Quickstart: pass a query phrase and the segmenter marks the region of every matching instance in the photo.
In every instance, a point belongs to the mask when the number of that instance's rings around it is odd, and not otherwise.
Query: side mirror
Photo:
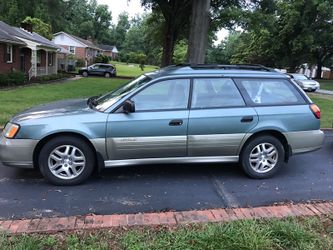
[[[126,114],[135,112],[135,105],[133,101],[131,100],[126,100],[124,103],[122,108],[123,108],[124,113],[126,113]]]

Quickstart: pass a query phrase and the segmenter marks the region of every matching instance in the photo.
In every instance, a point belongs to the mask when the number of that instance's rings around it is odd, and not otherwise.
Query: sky
[[[129,0],[131,1],[125,0],[98,0],[96,1],[100,4],[105,4],[109,6],[109,10],[111,10],[112,14],[112,23],[117,24],[119,14],[125,11],[129,13],[130,18],[135,16],[137,14],[142,14],[145,12],[144,7],[141,6],[140,0]],[[226,37],[228,35],[228,31],[224,29],[223,29],[217,32],[217,34],[218,39],[215,43],[216,45],[220,43],[222,39]]]

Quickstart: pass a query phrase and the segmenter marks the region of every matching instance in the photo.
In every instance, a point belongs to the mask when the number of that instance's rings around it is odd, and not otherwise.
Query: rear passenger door
[[[277,130],[282,132],[286,132],[286,135],[295,131],[305,131],[310,130],[314,127],[318,126],[318,120],[313,119],[313,115],[309,108],[308,104],[293,84],[287,79],[268,79],[254,78],[252,79],[240,78],[235,80],[244,95],[245,100],[250,106],[254,107],[260,118],[260,122],[253,132],[266,129]]]
[[[251,130],[258,122],[258,117],[253,107],[247,107],[243,98],[233,80],[229,78],[198,78],[193,80],[191,107],[189,116],[188,135],[188,156],[237,156],[240,145],[247,132]]]

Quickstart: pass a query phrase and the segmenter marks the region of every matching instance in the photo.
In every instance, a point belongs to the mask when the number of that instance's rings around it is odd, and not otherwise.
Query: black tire
[[[106,78],[110,78],[111,76],[111,74],[107,72],[104,74],[105,79]]]
[[[250,177],[256,179],[260,179],[269,178],[273,176],[284,164],[285,155],[285,151],[283,146],[279,139],[275,137],[267,135],[262,135],[264,136],[259,136],[252,139],[244,145],[241,155],[240,162],[245,173]],[[258,152],[258,158],[260,154],[258,151],[258,148],[255,148],[260,145],[264,145],[268,146],[273,150],[277,151],[277,158],[273,157],[276,162],[275,164],[271,164],[272,161],[265,159],[265,156],[268,156],[266,152],[262,157],[264,162],[263,164],[267,164],[267,162],[273,166],[270,170],[269,167],[265,170],[265,167],[261,170],[256,170],[253,168],[257,167],[252,165],[256,163],[251,164],[250,159],[251,152]],[[256,160],[254,156],[254,161]],[[273,147],[269,146],[272,145]],[[261,166],[263,165],[258,164]]]
[[[63,136],[57,137],[52,139],[45,144],[42,148],[40,152],[38,161],[40,170],[45,179],[51,183],[55,185],[63,186],[72,185],[77,185],[82,183],[88,179],[91,175],[94,169],[95,161],[95,156],[93,151],[89,145],[82,139],[76,137],[70,136]],[[49,167],[49,158],[52,152],[59,147],[68,145],[72,145],[70,146],[77,148],[82,155],[83,155],[85,159],[85,163],[83,168],[79,174],[75,177],[71,179],[63,179],[58,177],[52,173]],[[73,171],[70,172],[73,173]]]
[[[82,74],[83,77],[88,77],[88,72],[87,71],[83,71]]]

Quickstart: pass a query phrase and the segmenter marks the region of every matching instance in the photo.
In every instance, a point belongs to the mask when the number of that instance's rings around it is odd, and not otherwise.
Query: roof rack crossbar
[[[275,70],[259,64],[236,64],[232,65],[216,64],[179,64],[175,66],[191,67],[193,69],[236,69],[251,70],[255,70],[272,72]]]

